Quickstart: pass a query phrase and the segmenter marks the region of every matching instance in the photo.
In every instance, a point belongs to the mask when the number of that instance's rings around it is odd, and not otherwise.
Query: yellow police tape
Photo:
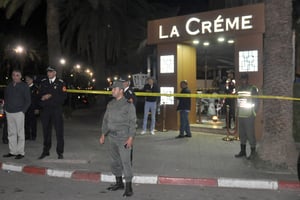
[[[136,96],[163,96],[172,97],[170,96],[178,97],[182,97],[201,98],[233,98],[244,97],[248,98],[267,99],[285,100],[294,101],[300,101],[300,98],[291,97],[281,96],[262,95],[248,96],[229,95],[227,94],[201,94],[203,93],[197,94],[189,94],[175,93],[171,94],[161,93],[138,92],[135,92]],[[88,90],[80,90],[68,89],[67,92],[71,93],[75,93],[94,94],[100,94],[111,95],[111,91]]]
[[[136,96],[163,96],[172,97],[170,96],[178,97],[182,97],[201,98],[235,98],[244,97],[248,98],[267,99],[285,100],[292,101],[300,101],[300,98],[291,97],[283,96],[260,95],[248,96],[242,96],[223,94],[202,94],[204,93],[196,94],[189,94],[175,93],[171,94],[161,93],[138,92],[135,92]],[[111,91],[90,90],[83,90],[67,89],[67,92],[70,93],[92,94],[100,94],[111,95]],[[6,85],[0,85],[0,87],[6,87]]]

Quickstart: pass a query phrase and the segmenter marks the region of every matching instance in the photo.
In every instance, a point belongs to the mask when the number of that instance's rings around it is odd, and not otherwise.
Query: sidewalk
[[[153,136],[149,134],[145,135],[140,135],[140,128],[138,130],[134,146],[134,156],[133,169],[136,176],[134,182],[139,183],[162,184],[172,184],[195,185],[221,187],[234,187],[268,189],[295,189],[300,190],[300,184],[297,180],[297,175],[283,169],[265,169],[256,166],[252,162],[245,159],[237,159],[233,157],[239,150],[239,142],[226,142],[221,139],[225,136],[222,135],[198,132],[193,132],[193,138],[175,139],[178,134],[177,131],[158,132]],[[37,141],[26,141],[25,150],[26,154],[24,159],[18,160],[0,157],[0,168],[4,170],[77,179],[81,180],[110,182],[114,180],[110,172],[110,161],[108,144],[100,145],[98,141],[100,133],[100,118],[102,113],[100,109],[79,109],[74,112],[72,119],[65,119],[65,151],[63,160],[58,160],[55,149],[56,147],[55,132],[53,132],[53,144],[50,152],[50,156],[42,160],[37,159],[42,151],[42,134],[40,121],[38,124],[38,136]],[[4,154],[8,152],[8,146],[0,143],[0,151]]]

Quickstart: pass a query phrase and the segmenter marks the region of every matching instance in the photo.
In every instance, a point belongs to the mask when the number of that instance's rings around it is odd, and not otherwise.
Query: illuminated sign
[[[174,55],[163,55],[161,56],[160,57],[160,73],[174,73]]]
[[[249,15],[238,17],[234,17],[233,19],[229,18],[225,18],[221,15],[218,15],[216,19],[212,21],[208,21],[200,20],[202,19],[196,17],[192,17],[187,20],[185,24],[185,32],[189,35],[193,36],[206,34],[213,33],[219,33],[226,32],[234,30],[245,30],[252,29],[253,27],[252,21],[253,17],[253,15]],[[178,28],[177,25],[173,25],[171,29],[169,30],[164,30],[164,29],[163,25],[159,25],[159,39],[165,39],[169,38],[180,37],[181,33],[180,33]]]
[[[160,104],[163,105],[163,104],[168,105],[174,105],[174,96],[161,96],[160,100]],[[174,87],[160,87],[160,93],[163,94],[174,94]]]
[[[265,12],[264,3],[256,4],[238,7],[193,14],[174,17],[152,20],[148,22],[147,39],[147,44],[156,44],[174,41],[179,42],[183,41],[184,42],[191,40],[198,39],[203,36],[218,35],[229,35],[227,36],[236,35],[234,36],[245,34],[260,34],[265,32]]]
[[[258,50],[252,50],[248,51],[239,51],[239,72],[257,72],[258,70]]]

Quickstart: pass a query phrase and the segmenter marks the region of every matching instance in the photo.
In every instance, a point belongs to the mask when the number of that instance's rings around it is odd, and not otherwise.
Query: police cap
[[[115,81],[114,81],[111,87],[112,88],[116,88],[117,87],[121,89],[124,89],[123,82],[125,81],[117,80]]]
[[[47,69],[47,71],[56,71],[56,67],[54,66],[48,66]]]

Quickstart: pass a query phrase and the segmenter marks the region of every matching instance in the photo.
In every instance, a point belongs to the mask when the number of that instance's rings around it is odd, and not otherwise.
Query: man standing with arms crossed
[[[124,177],[126,184],[125,191],[123,195],[124,197],[133,196],[132,185],[132,180],[133,176],[130,158],[133,141],[136,131],[135,124],[136,126],[136,113],[135,108],[133,104],[128,102],[124,95],[124,87],[122,81],[115,81],[112,86],[112,95],[114,99],[110,101],[105,112],[102,124],[102,133],[99,140],[100,144],[104,144],[105,140],[105,136],[109,136],[110,147],[111,161],[111,168],[112,172],[116,177],[116,183],[107,188],[108,190],[113,191],[124,189],[124,186],[122,178],[122,172],[124,172]]]

